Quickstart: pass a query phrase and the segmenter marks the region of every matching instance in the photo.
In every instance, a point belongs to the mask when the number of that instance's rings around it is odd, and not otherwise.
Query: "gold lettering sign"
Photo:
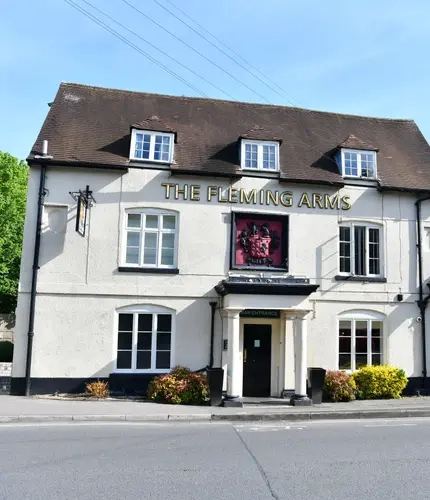
[[[262,189],[261,190],[218,186],[213,185],[206,187],[206,198],[208,202],[229,203],[255,205],[277,206],[281,205],[288,208],[294,206],[294,200],[293,193],[289,191],[282,191]],[[348,210],[351,208],[350,195],[345,195],[341,196],[338,194],[331,195],[326,193],[312,193],[302,192],[298,199],[297,206],[300,207],[314,209],[314,208],[325,209]],[[202,187],[199,185],[190,184],[162,183],[161,185],[165,190],[165,199],[169,200],[200,201],[203,194],[201,193]]]

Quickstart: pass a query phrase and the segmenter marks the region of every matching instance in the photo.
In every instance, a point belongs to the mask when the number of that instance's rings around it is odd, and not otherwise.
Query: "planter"
[[[323,389],[324,385],[326,370],[322,368],[313,367],[308,369],[308,395],[312,401],[312,404],[321,404],[322,402]]]
[[[221,368],[209,368],[209,366],[206,370],[209,390],[210,406],[220,406],[222,402],[222,392],[224,376],[224,370]]]

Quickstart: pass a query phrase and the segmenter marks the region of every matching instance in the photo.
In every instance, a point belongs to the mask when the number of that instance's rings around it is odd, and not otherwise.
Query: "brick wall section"
[[[11,387],[12,363],[0,363],[0,395],[5,395],[10,394]]]
[[[15,325],[15,316],[12,314],[0,314],[0,341],[2,340],[6,340],[13,341],[13,329]]]

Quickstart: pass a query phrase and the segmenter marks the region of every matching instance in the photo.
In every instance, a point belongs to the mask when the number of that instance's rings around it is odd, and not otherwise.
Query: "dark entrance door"
[[[271,325],[266,325],[244,324],[244,331],[243,369],[243,396],[254,397],[270,397],[271,364]]]

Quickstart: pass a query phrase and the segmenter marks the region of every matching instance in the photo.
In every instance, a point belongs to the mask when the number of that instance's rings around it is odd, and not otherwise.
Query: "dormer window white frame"
[[[241,152],[240,150],[241,168],[244,170],[256,171],[273,172],[279,171],[279,143],[275,141],[264,141],[241,139]]]
[[[149,162],[170,164],[173,162],[174,142],[174,134],[170,133],[132,129],[130,153],[130,159],[133,160]]]
[[[342,177],[350,177],[366,179],[377,179],[377,159],[375,151],[371,151],[348,149],[341,149],[341,157]]]

